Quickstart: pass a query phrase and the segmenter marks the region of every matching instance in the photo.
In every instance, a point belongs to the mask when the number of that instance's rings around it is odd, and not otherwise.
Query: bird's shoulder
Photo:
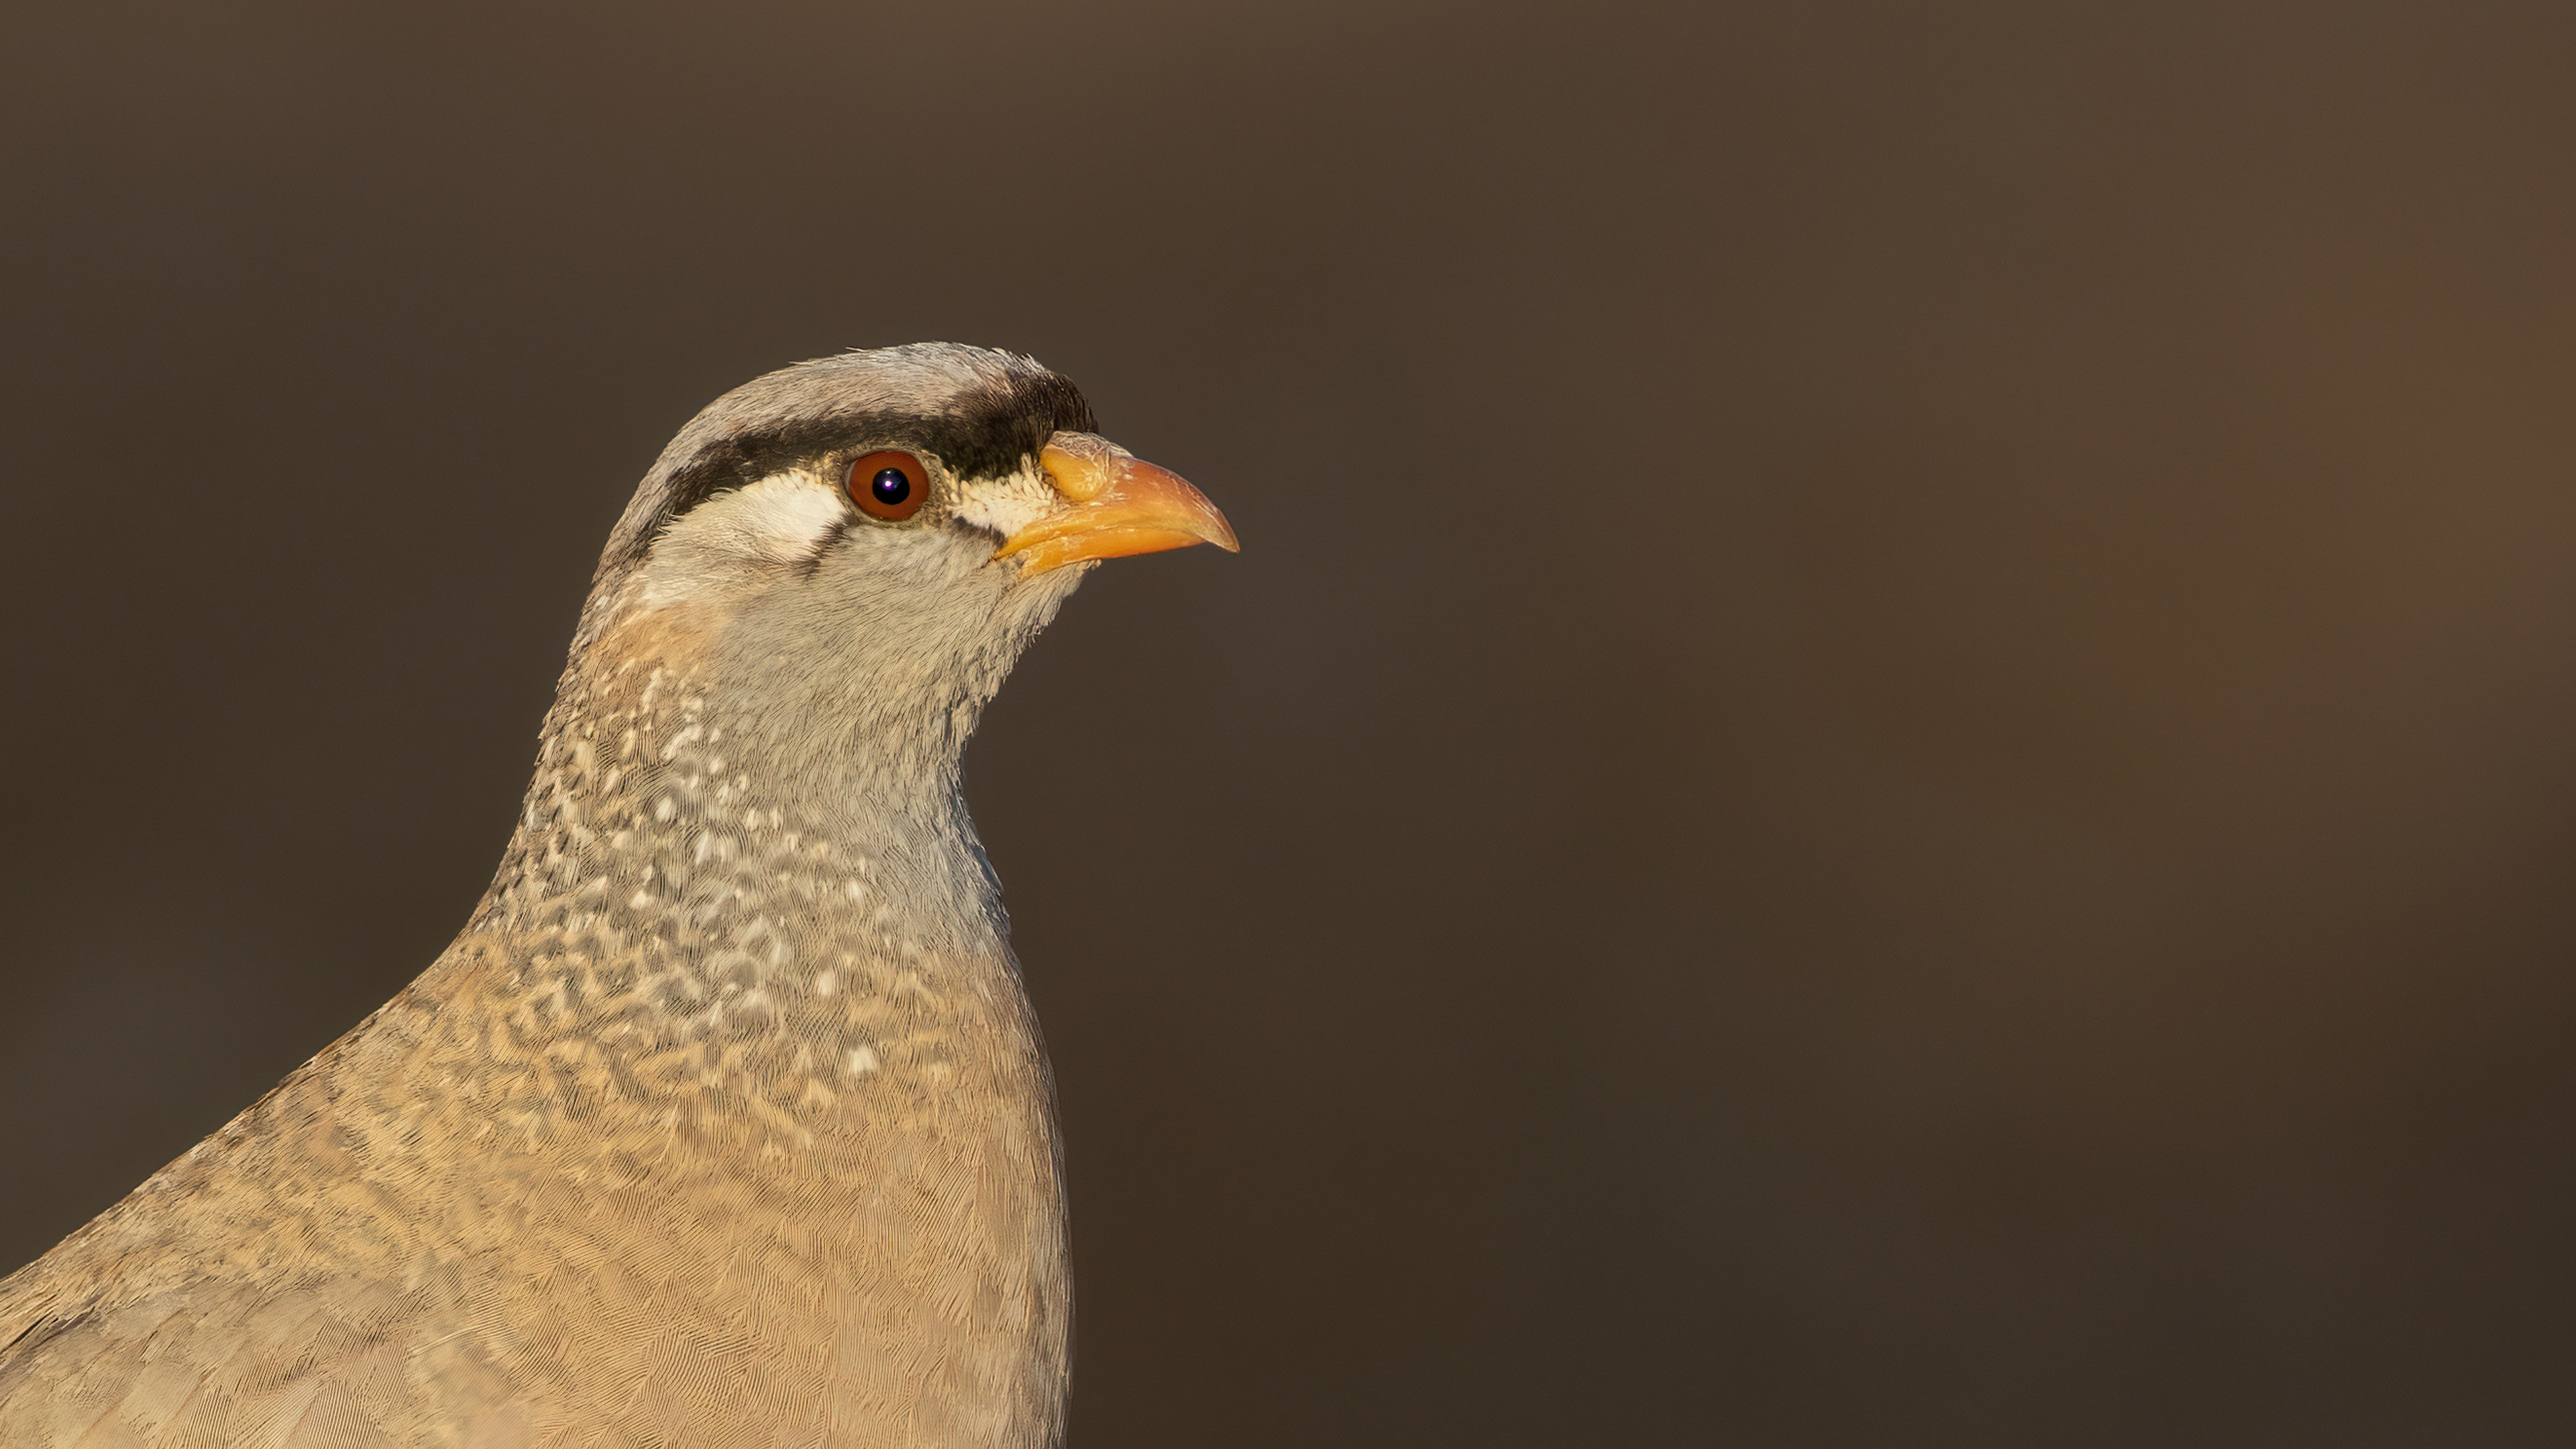
[[[0,1282],[0,1445],[41,1449],[80,1444],[231,1444],[247,1425],[265,1425],[263,1442],[367,1444],[332,1427],[361,1409],[357,1396],[439,1313],[437,1283],[424,1275],[409,1211],[352,1168],[352,1142],[339,1100],[348,1058],[399,1045],[406,1030],[397,1001],[327,1048],[226,1124],[43,1256]]]
[[[483,1233],[460,1231],[460,1221],[496,1203],[491,1193],[469,1201],[457,1177],[491,1188],[508,1167],[476,1177],[464,1168],[476,1159],[458,1134],[431,1132],[416,1154],[388,1150],[392,1137],[376,1100],[341,1102],[358,1091],[319,1059],[62,1244],[0,1285],[0,1446],[14,1449],[262,1444],[291,1449],[460,1444],[513,1449],[539,1442],[543,1417],[555,1404],[537,1346],[495,1327],[542,1324],[551,1273],[540,1232],[513,1250],[495,1245],[525,1224],[496,1218]],[[681,1255],[700,1245],[677,1233],[665,1253]],[[640,1368],[619,1364],[627,1383],[642,1380]],[[521,1207],[563,1218],[560,1207]]]

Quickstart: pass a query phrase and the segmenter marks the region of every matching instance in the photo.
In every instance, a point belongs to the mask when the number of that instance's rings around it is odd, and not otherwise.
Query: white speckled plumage
[[[1085,569],[1025,570],[995,556],[996,542],[1062,504],[1038,458],[1048,436],[1091,427],[1078,394],[1026,358],[933,344],[827,359],[758,379],[707,409],[667,449],[612,536],[545,734],[526,806],[493,886],[459,939],[410,988],[117,1206],[0,1286],[0,1446],[100,1446],[1045,1446],[1061,1440],[1070,1303],[1051,1086],[990,875],[959,792],[959,757],[980,710]],[[851,506],[836,470],[877,447],[911,448],[932,468],[933,500],[916,519],[881,524]]]

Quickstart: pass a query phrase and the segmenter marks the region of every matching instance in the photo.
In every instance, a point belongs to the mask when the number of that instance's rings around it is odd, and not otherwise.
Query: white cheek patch
[[[802,470],[765,478],[743,488],[711,497],[684,515],[654,542],[643,569],[644,603],[652,608],[722,599],[766,582],[781,570],[803,563],[846,524],[849,514],[838,490],[816,475]]]

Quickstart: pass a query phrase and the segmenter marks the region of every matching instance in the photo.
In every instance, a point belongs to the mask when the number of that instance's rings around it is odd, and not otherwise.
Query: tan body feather
[[[728,792],[718,742],[670,747],[693,723],[682,686],[666,706],[603,711],[548,764],[557,810],[523,834],[479,919],[413,988],[56,1252],[0,1287],[0,1364],[0,1446],[155,1446],[1041,1444],[1052,1438],[1062,1389],[1066,1292],[1047,1082],[1030,1015],[1001,941],[933,950],[878,920],[885,841],[853,843],[797,829],[797,810]]]

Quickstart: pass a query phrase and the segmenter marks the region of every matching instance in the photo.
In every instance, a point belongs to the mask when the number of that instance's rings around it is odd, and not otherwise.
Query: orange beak
[[[1040,452],[1040,464],[1066,505],[1011,535],[993,557],[1023,556],[1023,574],[1032,575],[1072,563],[1174,549],[1205,542],[1237,552],[1237,539],[1224,517],[1195,487],[1171,472],[1141,460],[1104,439],[1088,433],[1057,432]]]

